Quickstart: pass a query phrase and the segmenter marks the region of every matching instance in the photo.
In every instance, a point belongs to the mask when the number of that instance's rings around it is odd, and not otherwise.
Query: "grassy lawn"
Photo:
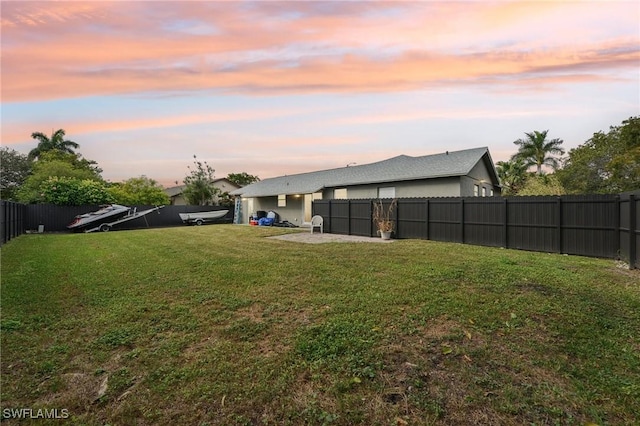
[[[640,423],[640,273],[617,267],[614,261],[405,239],[391,244],[351,243],[303,244],[263,238],[290,231],[227,225],[86,234],[24,235],[2,247],[1,302],[2,408],[67,409],[73,424],[314,425],[449,425],[453,424],[556,425],[627,425]]]

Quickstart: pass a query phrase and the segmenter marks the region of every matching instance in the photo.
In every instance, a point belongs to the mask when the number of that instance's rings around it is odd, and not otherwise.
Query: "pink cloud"
[[[609,38],[597,44],[571,36],[563,45],[562,36],[576,30],[574,20],[564,26],[554,26],[553,43],[544,30],[542,37],[548,45],[536,45],[536,36],[523,37],[521,25],[555,24],[558,14],[570,12],[592,20],[596,9],[591,5],[560,2],[512,3],[320,3],[254,3],[245,8],[222,2],[166,2],[161,9],[144,3],[77,2],[9,3],[2,19],[3,37],[3,102],[144,92],[220,89],[245,94],[383,91],[402,91],[438,84],[465,84],[469,82],[516,85],[536,75],[548,83],[610,78],[618,71],[636,67],[640,58],[637,35]],[[615,4],[604,13],[617,17],[623,13]],[[513,39],[511,45],[495,46],[495,39]],[[575,80],[566,77],[567,73],[575,75]]]
[[[457,82],[475,81],[482,86],[493,79],[494,84],[520,85],[522,79],[529,79],[533,75],[547,78],[548,83],[561,79],[566,83],[572,81],[566,77],[566,73],[574,73],[577,81],[604,79],[611,71],[635,68],[640,60],[640,49],[623,44],[604,51],[590,49],[570,52],[561,51],[515,52],[481,52],[470,55],[448,55],[419,52],[407,52],[397,58],[381,60],[359,55],[304,59],[295,67],[282,67],[277,61],[267,60],[236,66],[234,70],[220,71],[177,66],[144,68],[126,67],[102,70],[74,70],[63,67],[52,69],[14,65],[8,73],[4,71],[3,99],[7,101],[142,92],[220,89],[243,93],[292,93],[379,91],[400,91],[425,87],[433,83],[456,85]],[[588,74],[575,74],[588,69]],[[601,75],[593,74],[599,71],[607,71]]]
[[[237,122],[292,116],[303,113],[300,109],[271,109],[269,110],[247,110],[222,113],[182,114],[174,114],[160,117],[156,116],[144,118],[91,119],[85,119],[67,122],[65,128],[68,134],[78,135],[107,132],[121,132],[132,130],[168,128],[202,123]],[[29,123],[7,123],[2,130],[2,138],[3,144],[11,145],[24,142],[34,130]]]

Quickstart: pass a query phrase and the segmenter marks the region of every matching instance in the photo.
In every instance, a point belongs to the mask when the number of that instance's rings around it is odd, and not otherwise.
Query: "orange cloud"
[[[323,92],[398,91],[427,87],[432,83],[447,84],[472,81],[482,85],[489,83],[517,85],[535,75],[548,78],[549,83],[560,78],[567,82],[575,79],[564,77],[568,73],[576,74],[575,81],[605,78],[609,73],[594,75],[599,70],[634,69],[640,59],[640,51],[634,46],[623,44],[613,49],[597,50],[538,52],[482,52],[470,55],[448,55],[419,52],[408,52],[397,58],[381,60],[363,56],[349,55],[336,58],[303,59],[296,66],[286,67],[272,60],[268,60],[237,66],[234,70],[224,71],[176,67],[145,69],[132,68],[96,70],[41,69],[37,67],[28,67],[18,72],[3,73],[3,100],[7,101],[162,91],[229,90],[240,93],[253,94],[298,92],[303,93]],[[589,74],[577,75],[587,69]]]
[[[410,3],[328,2],[248,3],[243,7],[227,2],[166,2],[161,9],[144,2],[19,2],[3,5],[3,26],[2,101],[10,102],[146,92],[218,90],[247,94],[382,91],[401,91],[438,85],[481,84],[518,86],[535,78],[548,83],[618,78],[616,72],[634,68],[640,59],[637,34],[604,38],[596,44],[585,36],[578,40],[574,33],[590,34],[596,30],[582,26],[577,18],[556,26],[558,16],[569,13],[589,21],[598,15],[627,16],[616,3],[605,10],[578,2],[536,2],[460,3],[422,2]],[[545,25],[553,26],[554,32],[547,31]]]

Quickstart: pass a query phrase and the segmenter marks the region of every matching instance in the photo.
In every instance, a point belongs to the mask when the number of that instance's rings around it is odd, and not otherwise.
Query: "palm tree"
[[[519,149],[512,159],[521,159],[527,167],[536,165],[537,171],[537,175],[543,175],[542,166],[548,165],[555,169],[559,166],[558,159],[552,155],[562,155],[566,152],[559,146],[564,142],[560,139],[547,140],[548,129],[542,132],[536,131],[529,133],[525,132],[526,138],[514,141],[514,144],[519,145]]]
[[[500,181],[504,188],[503,195],[517,195],[518,191],[523,187],[527,179],[527,167],[521,158],[515,158],[508,161],[500,161],[496,163],[496,167]]]
[[[38,141],[38,146],[29,152],[28,157],[31,161],[40,157],[44,152],[51,151],[58,151],[66,153],[75,154],[74,149],[78,149],[79,144],[73,141],[65,139],[65,133],[64,129],[58,129],[49,137],[40,132],[35,132],[30,136]]]

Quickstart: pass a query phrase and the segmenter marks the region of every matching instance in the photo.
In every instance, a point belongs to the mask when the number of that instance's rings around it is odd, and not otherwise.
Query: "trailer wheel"
[[[111,227],[107,224],[103,224],[99,226],[99,231],[104,232],[105,232],[109,231]]]
[[[197,219],[195,222],[195,223],[197,226],[201,226],[203,224],[203,220],[201,219]]]

